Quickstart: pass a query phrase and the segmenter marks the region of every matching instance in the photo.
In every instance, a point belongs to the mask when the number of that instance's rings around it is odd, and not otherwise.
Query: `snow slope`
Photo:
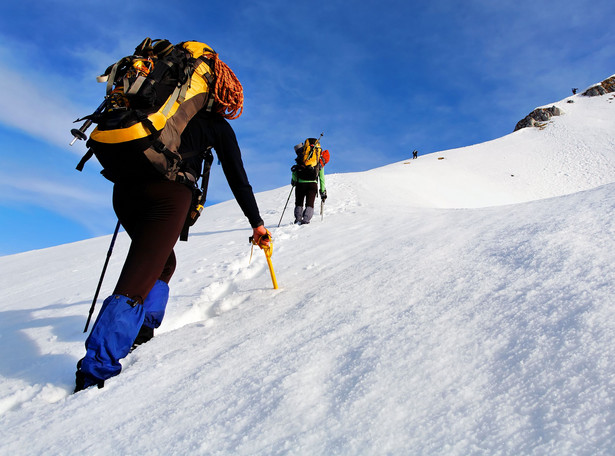
[[[280,290],[273,291],[263,254],[256,251],[249,264],[248,225],[233,200],[209,208],[193,230],[190,241],[177,246],[178,261],[167,316],[155,339],[126,357],[123,372],[104,387],[72,395],[75,362],[83,355],[83,328],[111,236],[0,258],[0,454],[50,455],[166,454],[249,455],[565,454],[584,455],[611,454],[615,444],[615,311],[613,307],[615,260],[615,106],[612,96],[589,98],[574,96],[557,104],[566,114],[551,120],[544,129],[526,129],[487,143],[428,155],[362,173],[329,175],[324,221],[317,215],[310,226],[292,226],[288,209],[282,227],[274,229],[274,261]],[[269,227],[276,226],[290,187],[257,194],[260,210]],[[129,244],[124,233],[115,246],[97,308],[112,288]]]

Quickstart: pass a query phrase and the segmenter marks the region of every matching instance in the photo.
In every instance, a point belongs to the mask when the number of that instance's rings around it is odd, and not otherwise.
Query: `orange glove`
[[[271,233],[262,225],[253,229],[253,243],[261,248],[265,247],[269,247],[271,244]]]

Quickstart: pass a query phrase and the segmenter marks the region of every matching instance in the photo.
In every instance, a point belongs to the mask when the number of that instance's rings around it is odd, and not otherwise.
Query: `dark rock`
[[[582,95],[587,96],[598,96],[613,92],[615,92],[615,76],[611,76],[613,77],[608,78],[601,82],[587,89]]]
[[[518,122],[514,130],[515,131],[528,127],[533,127],[541,124],[550,120],[553,116],[557,116],[561,115],[561,110],[555,106],[552,106],[547,108],[538,108],[533,111],[527,116],[525,118]]]

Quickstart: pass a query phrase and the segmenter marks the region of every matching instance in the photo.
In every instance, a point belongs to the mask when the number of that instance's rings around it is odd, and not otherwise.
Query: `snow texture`
[[[328,175],[328,198],[322,220],[318,208],[310,226],[292,225],[292,208],[276,229],[290,186],[256,195],[262,214],[274,236],[274,264],[280,289],[273,291],[264,255],[256,250],[250,263],[249,226],[234,200],[207,208],[187,242],[177,244],[178,268],[171,283],[171,297],[165,321],[154,339],[126,357],[123,372],[100,389],[93,388],[73,395],[75,363],[84,355],[84,326],[111,236],[0,258],[0,455],[412,455],[607,455],[615,449],[615,282],[615,100],[612,94],[591,98],[576,95],[555,104],[564,112],[539,128],[527,128],[491,142],[422,156],[362,173]],[[120,233],[95,310],[113,288],[128,247],[127,235]]]

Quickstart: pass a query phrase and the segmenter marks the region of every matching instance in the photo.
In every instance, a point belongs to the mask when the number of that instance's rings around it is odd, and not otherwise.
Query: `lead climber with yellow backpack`
[[[86,139],[85,130],[93,123],[98,125],[87,140],[88,151],[76,169],[82,169],[85,162],[94,154],[104,168],[102,174],[113,182],[113,206],[119,220],[131,239],[130,247],[113,293],[105,300],[85,345],[87,354],[77,363],[75,392],[94,386],[102,387],[107,379],[121,373],[121,361],[134,346],[153,337],[153,330],[161,324],[169,296],[169,282],[176,266],[174,246],[183,230],[197,218],[203,202],[202,191],[197,188],[197,182],[214,148],[232,192],[252,227],[254,243],[262,248],[270,245],[270,234],[265,228],[242,162],[241,153],[234,131],[226,119],[235,119],[241,115],[243,106],[243,89],[235,75],[208,45],[193,40],[173,45],[167,40],[152,40],[147,38],[135,49],[135,53],[110,66],[100,79],[108,81],[105,100],[93,114],[80,120],[87,120],[80,129],[71,131],[76,139]]]
[[[295,160],[296,164],[292,166],[291,185],[295,186],[295,208],[294,210],[295,224],[309,224],[314,214],[314,205],[317,194],[319,193],[323,204],[327,197],[325,183],[324,166],[328,163],[330,155],[328,150],[322,150],[320,143],[320,138],[308,138],[302,143],[296,145],[294,149],[297,156]]]

